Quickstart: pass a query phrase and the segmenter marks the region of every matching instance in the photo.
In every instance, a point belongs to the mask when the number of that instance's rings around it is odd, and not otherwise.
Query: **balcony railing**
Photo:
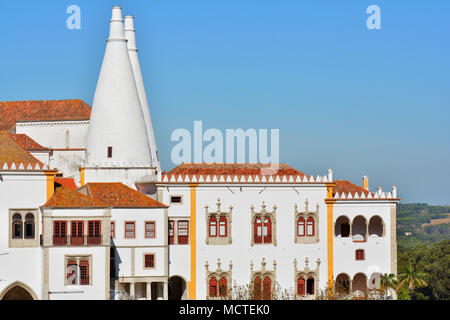
[[[86,246],[101,245],[102,241],[102,235],[88,236],[90,235],[78,236],[73,236],[68,235],[64,236],[53,236],[53,245],[56,246]]]

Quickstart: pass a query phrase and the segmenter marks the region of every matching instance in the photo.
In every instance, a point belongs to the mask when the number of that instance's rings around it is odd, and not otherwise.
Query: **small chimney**
[[[397,187],[394,185],[392,188],[392,194],[393,198],[397,198]]]
[[[363,184],[362,185],[365,190],[369,191],[369,189],[368,176],[366,175],[364,175],[362,179],[363,180]]]

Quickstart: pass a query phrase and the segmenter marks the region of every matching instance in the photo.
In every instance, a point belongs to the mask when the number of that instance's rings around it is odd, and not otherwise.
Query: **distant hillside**
[[[425,203],[422,204],[418,203],[416,204],[399,204],[397,208],[397,233],[398,249],[400,250],[410,248],[425,243],[435,243],[446,239],[450,239],[450,225],[449,220],[450,206],[430,206]]]

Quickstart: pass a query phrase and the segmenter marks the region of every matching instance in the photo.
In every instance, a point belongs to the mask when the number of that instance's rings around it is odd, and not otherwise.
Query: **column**
[[[147,282],[146,285],[146,296],[147,300],[151,300],[152,298],[151,287],[151,283],[153,282]]]
[[[168,300],[168,283],[166,280],[163,284],[164,287],[163,291],[164,289],[163,294],[163,300]]]
[[[135,284],[136,283],[132,282],[130,284],[130,298],[132,298],[133,299],[135,295]]]

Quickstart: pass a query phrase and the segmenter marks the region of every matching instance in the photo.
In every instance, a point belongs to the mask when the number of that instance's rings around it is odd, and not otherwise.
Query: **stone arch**
[[[366,241],[367,229],[367,221],[365,217],[361,215],[357,215],[353,220],[351,228],[353,241],[358,242],[364,242]]]
[[[336,277],[335,288],[335,293],[339,295],[346,295],[350,294],[351,290],[351,279],[349,275],[345,273],[341,273]]]
[[[168,282],[169,300],[186,300],[187,298],[187,283],[184,277],[183,277],[179,275],[175,275],[170,277]]]
[[[385,233],[385,229],[383,219],[379,216],[377,215],[370,217],[368,230],[369,236],[373,237],[371,236],[383,237]]]
[[[354,275],[352,282],[352,291],[353,295],[357,298],[363,298],[367,296],[367,276],[363,273],[358,273]]]
[[[0,300],[38,300],[38,297],[31,287],[20,281],[15,281],[9,285],[5,288],[4,289],[0,295]]]
[[[335,237],[340,237],[344,238],[345,237],[349,237],[350,235],[351,226],[350,225],[350,220],[347,216],[343,215],[341,215],[336,219],[335,226]]]

